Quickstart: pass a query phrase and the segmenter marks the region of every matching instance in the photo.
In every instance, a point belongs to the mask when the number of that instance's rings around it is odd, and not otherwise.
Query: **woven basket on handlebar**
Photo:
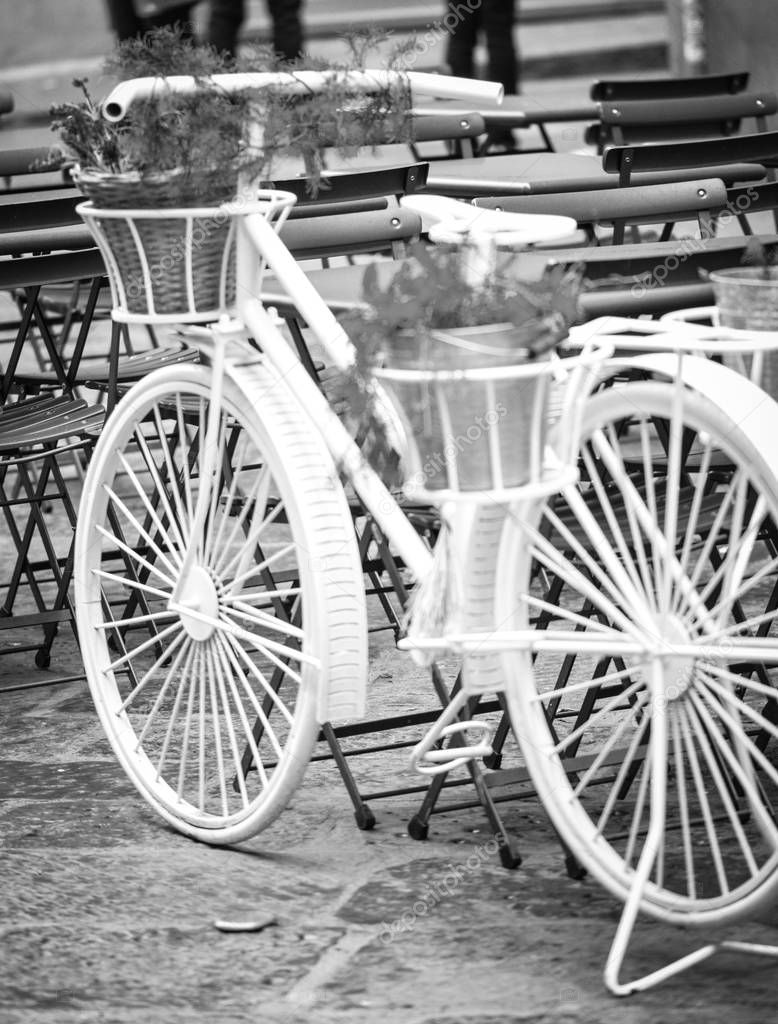
[[[235,296],[234,254],[225,251],[233,245],[230,219],[214,209],[206,216],[186,216],[186,208],[216,207],[234,197],[234,183],[227,180],[223,172],[204,172],[200,175],[185,175],[176,171],[142,177],[137,174],[108,174],[77,171],[73,176],[79,188],[96,207],[92,217],[113,257],[107,260],[109,275],[114,274],[128,314],[147,316],[179,314],[184,318],[194,316],[200,318],[209,311],[219,311],[232,304]],[[99,217],[100,209],[134,211],[131,216],[120,218]],[[169,209],[171,217],[144,217],[142,211]],[[226,257],[227,272],[222,281]]]

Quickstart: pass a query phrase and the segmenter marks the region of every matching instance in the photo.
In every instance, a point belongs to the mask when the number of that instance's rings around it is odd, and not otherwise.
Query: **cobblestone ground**
[[[542,812],[533,799],[500,804],[506,830],[515,837],[525,860],[517,871],[503,869],[481,806],[434,816],[426,843],[410,839],[405,827],[421,800],[418,792],[370,802],[378,823],[373,831],[357,830],[345,789],[331,761],[315,761],[287,812],[265,833],[236,849],[211,849],[175,834],[149,810],[121,773],[101,732],[84,681],[3,692],[0,743],[0,1015],[1,1024],[174,1024],[191,1021],[452,1024],[690,1022],[756,1024],[775,1018],[775,963],[726,953],[653,991],[621,1002],[607,995],[600,977],[620,908],[592,882],[567,879],[561,853]],[[371,661],[371,718],[435,705],[426,674],[400,658],[379,632]],[[639,924],[628,969],[640,973],[708,938],[648,921]],[[367,753],[350,761],[364,791],[422,784],[405,770],[406,750]],[[33,683],[58,671],[79,671],[79,658],[71,636],[61,634],[49,672],[34,670],[30,652],[7,654],[0,663],[3,686]],[[778,941],[773,909],[737,936],[764,942]],[[215,920],[268,922],[262,930],[230,933],[217,930]],[[444,797],[462,803],[474,792],[469,785]],[[391,740],[419,737],[418,727],[393,733]],[[22,637],[6,631],[2,638],[6,648]]]

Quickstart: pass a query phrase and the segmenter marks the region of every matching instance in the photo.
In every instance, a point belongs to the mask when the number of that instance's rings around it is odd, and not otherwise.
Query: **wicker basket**
[[[408,445],[404,457],[406,488],[411,493],[502,491],[541,479],[546,435],[546,410],[549,388],[548,359],[528,359],[527,337],[510,324],[427,332],[422,337],[412,332],[402,333],[390,357],[392,366],[375,369],[376,377],[385,388],[403,428]]]
[[[765,272],[743,267],[712,272],[709,277],[713,285],[720,326],[732,329],[751,331],[778,331],[778,268],[768,267]],[[760,386],[778,401],[778,350],[764,350]],[[746,371],[750,372],[751,356],[745,357]]]
[[[73,175],[81,191],[93,202],[85,215],[105,256],[119,317],[151,319],[166,316],[199,321],[214,319],[233,304],[235,295],[233,230],[231,220],[217,206],[233,197],[234,188],[226,182],[223,173],[208,172],[195,176],[174,172],[140,178],[137,174],[117,175],[77,172]],[[170,216],[159,216],[159,210],[171,209]]]

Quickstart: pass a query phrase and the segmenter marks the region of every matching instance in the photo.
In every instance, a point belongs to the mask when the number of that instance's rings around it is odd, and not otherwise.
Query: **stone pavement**
[[[330,760],[315,761],[289,807],[268,831],[235,849],[210,848],[179,836],[158,819],[126,780],[101,733],[84,681],[3,692],[0,740],[0,1024],[272,1024],[519,1024],[759,1024],[774,1019],[775,967],[772,961],[724,954],[655,990],[621,1001],[607,995],[600,978],[620,907],[591,881],[570,881],[549,824],[534,798],[501,805],[506,830],[517,838],[524,860],[516,872],[501,868],[483,810],[477,806],[434,816],[427,842],[413,841],[405,829],[421,798],[413,792],[370,803],[378,821],[373,831],[358,831],[343,785]],[[369,718],[434,705],[426,677],[377,632],[371,652]],[[708,938],[645,920],[638,928],[629,970],[642,972]],[[422,784],[405,768],[407,750],[368,753],[350,760],[360,787],[371,790]],[[3,684],[29,684],[53,674],[33,669],[29,652],[2,658]],[[769,943],[778,941],[774,908],[738,930],[738,937]],[[54,648],[54,668],[78,673],[80,663],[73,639],[64,632]],[[264,924],[259,931],[224,932],[215,921]],[[391,739],[420,738],[420,727],[398,731]],[[470,787],[445,794],[461,804]]]

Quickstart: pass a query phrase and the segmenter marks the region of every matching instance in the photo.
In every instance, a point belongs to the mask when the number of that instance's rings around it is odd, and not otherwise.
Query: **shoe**
[[[507,153],[519,151],[520,147],[517,143],[512,131],[506,128],[492,128],[488,133],[481,149],[481,155],[500,153]]]

